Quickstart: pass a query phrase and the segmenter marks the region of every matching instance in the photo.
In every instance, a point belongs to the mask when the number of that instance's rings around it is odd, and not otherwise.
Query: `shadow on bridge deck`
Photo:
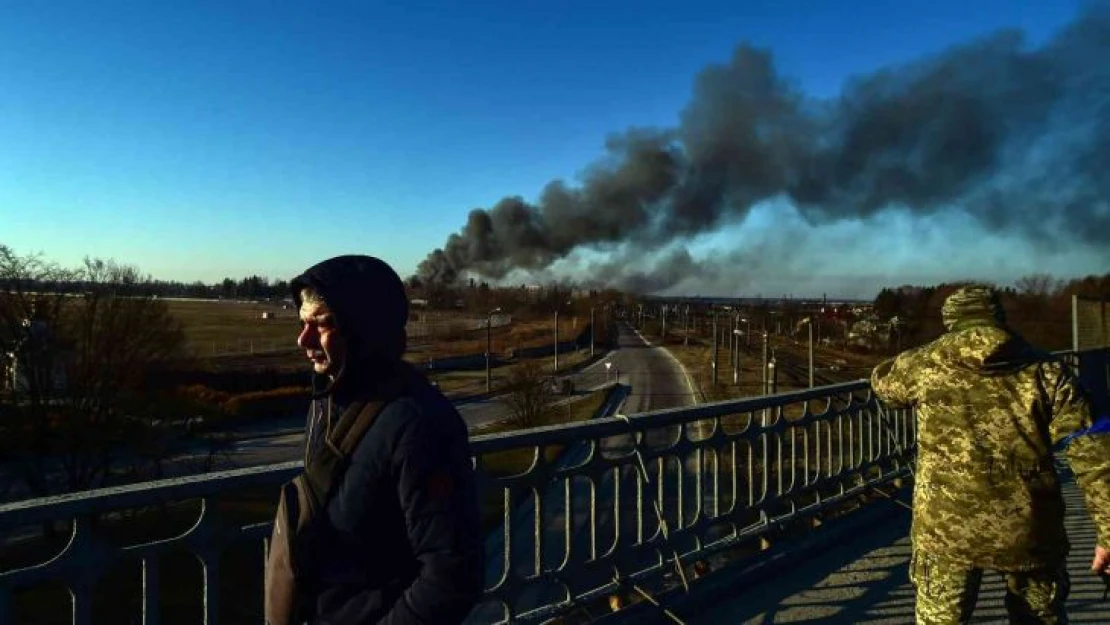
[[[808,545],[798,545],[771,556],[769,564],[733,571],[722,570],[715,582],[710,575],[688,595],[676,595],[666,602],[688,625],[719,625],[777,623],[880,624],[903,625],[914,621],[914,594],[907,575],[910,547],[908,535],[910,516],[909,511],[884,501],[863,512]],[[1069,476],[1064,483],[1064,494],[1068,507],[1067,528],[1072,545],[1069,567],[1071,575],[1071,590],[1068,603],[1072,623],[1110,623],[1110,601],[1102,602],[1103,582],[1088,570],[1095,543],[1095,530],[1085,510],[1080,492]],[[988,573],[984,577],[973,623],[1006,623],[1007,619],[1003,604],[1004,584],[1000,575]],[[647,622],[669,623],[656,612],[640,612]],[[908,491],[901,494],[902,500],[909,500]]]

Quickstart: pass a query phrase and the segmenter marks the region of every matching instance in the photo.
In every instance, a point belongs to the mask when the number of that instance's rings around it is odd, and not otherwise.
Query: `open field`
[[[199,389],[208,388],[243,400],[234,413],[246,418],[261,411],[280,412],[283,398],[308,387],[311,367],[294,343],[300,327],[292,309],[282,309],[281,304],[247,303],[230,301],[168,300],[172,312],[183,322],[188,340],[198,358],[189,368],[179,386]],[[412,340],[405,359],[421,368],[433,359],[457,356],[478,356],[477,367],[469,370],[427,370],[428,377],[436,382],[447,396],[458,399],[486,393],[486,375],[481,356],[486,350],[486,330],[453,333],[428,344]],[[551,354],[525,359],[513,356],[516,349],[550,346],[555,338],[553,318],[536,320],[515,320],[511,326],[494,327],[490,333],[494,365],[491,370],[491,387],[495,393],[501,390],[514,369],[527,359],[550,363],[554,373],[554,358]],[[560,343],[575,339],[588,322],[588,318],[565,317],[560,319]],[[589,348],[560,352],[559,369],[564,371],[582,364],[589,359]],[[422,324],[437,326],[446,319],[468,319],[463,313],[439,312],[419,315]],[[600,345],[606,340],[605,328],[600,324],[594,336]],[[287,347],[275,350],[263,347],[279,344]],[[262,312],[270,312],[275,318],[263,319]],[[228,341],[241,335],[237,345]]]
[[[167,300],[170,312],[182,322],[190,352],[201,357],[233,353],[237,354],[295,348],[295,341],[299,331],[299,321],[295,310],[282,310],[281,303],[260,303],[225,300]],[[272,319],[262,319],[264,311],[275,315]]]
[[[297,351],[296,338],[300,329],[296,310],[282,308],[281,303],[199,300],[167,300],[171,313],[182,322],[189,351],[199,357],[269,354],[286,351]],[[486,338],[485,329],[469,330],[460,329],[460,322],[474,321],[474,316],[466,313],[418,313],[417,318],[425,320],[411,322],[410,326],[421,329],[409,341],[412,360],[486,352]],[[494,327],[490,334],[492,353],[503,356],[515,349],[542,345],[554,342],[555,330],[553,317],[540,320],[515,320],[510,326]],[[588,318],[562,317],[559,324],[559,341],[572,340],[588,323]],[[432,332],[431,337],[422,336],[428,326],[446,330]],[[272,318],[263,320],[262,313],[270,313]]]

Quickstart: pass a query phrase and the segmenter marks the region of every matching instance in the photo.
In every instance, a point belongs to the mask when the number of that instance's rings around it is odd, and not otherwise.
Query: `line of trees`
[[[996,285],[1000,290],[1009,323],[1033,343],[1047,349],[1065,349],[1071,346],[1071,301],[1073,295],[1085,298],[1110,300],[1110,273],[1099,276],[1093,275],[1071,280],[1062,280],[1047,274],[1034,274],[1022,277],[1012,285]],[[904,347],[926,343],[943,333],[940,309],[945,298],[966,282],[954,282],[928,286],[905,286],[882,289],[874,299],[873,311],[882,320],[898,319],[898,327]]]
[[[174,281],[158,280],[148,275],[143,275],[133,268],[128,274],[117,276],[120,282],[115,285],[116,292],[122,295],[145,297],[173,297],[207,299],[227,298],[264,300],[273,299],[284,299],[289,296],[288,282],[254,275],[236,280],[228,277],[217,283],[207,284],[200,281],[189,283]],[[0,276],[0,288],[7,290],[19,289],[32,292],[50,291],[71,294],[82,293],[98,288],[98,284],[77,272],[63,275],[21,276]]]

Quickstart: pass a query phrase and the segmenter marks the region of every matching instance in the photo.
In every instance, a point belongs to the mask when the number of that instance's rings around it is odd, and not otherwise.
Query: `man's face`
[[[346,357],[346,343],[335,322],[335,316],[321,299],[313,292],[305,290],[302,294],[302,304],[299,311],[299,315],[302,322],[302,329],[296,343],[305,351],[317,374],[333,376],[340,370]]]

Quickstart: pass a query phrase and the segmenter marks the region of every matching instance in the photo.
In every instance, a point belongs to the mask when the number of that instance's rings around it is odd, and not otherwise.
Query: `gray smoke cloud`
[[[686,252],[669,252],[648,269],[634,259],[744,219],[760,201],[787,199],[810,226],[869,218],[896,208],[924,218],[955,207],[990,231],[1020,233],[1044,246],[1106,244],[1110,234],[1110,11],[1090,8],[1040,48],[1030,49],[1020,32],[1006,30],[917,61],[851,79],[836,99],[818,100],[798,91],[776,69],[770,52],[741,44],[727,64],[709,66],[695,78],[692,98],[674,129],[634,129],[609,138],[603,158],[589,167],[578,187],[559,180],[548,183],[535,204],[510,196],[490,208],[471,211],[465,226],[419,264],[418,275],[425,280],[451,282],[468,273],[498,280],[515,271],[542,271],[579,250],[621,250],[612,261],[589,267],[587,282],[652,292],[676,284],[691,271],[711,277],[726,270],[720,261],[698,262]],[[753,260],[752,249],[774,254],[757,242],[742,241],[741,260]]]

